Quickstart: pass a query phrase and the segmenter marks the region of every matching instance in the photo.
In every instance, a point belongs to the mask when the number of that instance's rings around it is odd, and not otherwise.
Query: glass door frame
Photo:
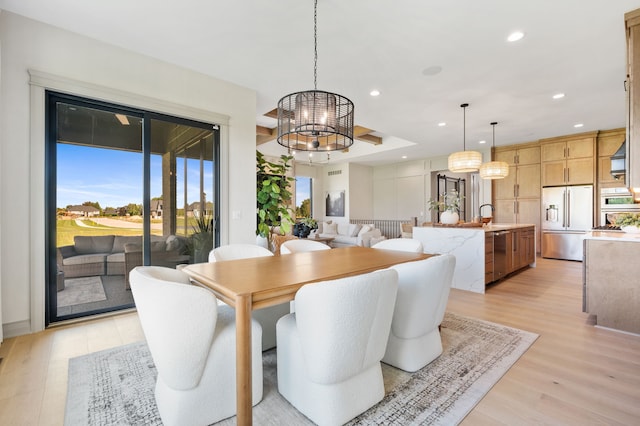
[[[220,239],[220,148],[220,129],[219,125],[155,112],[50,90],[45,90],[45,235],[45,327],[52,323],[88,316],[96,315],[136,307],[132,304],[113,308],[100,309],[86,313],[57,316],[57,255],[56,231],[57,207],[57,115],[56,106],[58,102],[136,117],[142,119],[143,180],[142,184],[143,212],[143,264],[148,265],[151,261],[151,216],[150,212],[151,206],[150,186],[151,170],[151,123],[154,119],[177,124],[212,130],[213,140],[213,149],[214,195],[212,199],[214,204],[214,246],[218,246]]]

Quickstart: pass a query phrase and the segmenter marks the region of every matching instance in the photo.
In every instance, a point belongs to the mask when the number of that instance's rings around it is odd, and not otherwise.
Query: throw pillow
[[[166,251],[176,251],[180,246],[180,242],[178,239],[175,235],[170,235],[166,240]]]
[[[359,237],[360,237],[365,233],[371,230],[372,228],[371,229],[370,225],[362,225],[362,226],[357,235]]]
[[[153,252],[166,251],[166,245],[165,241],[152,241],[151,244],[151,251]]]
[[[325,223],[323,229],[324,227],[323,232],[325,234],[329,234],[336,235],[337,233],[337,224],[333,224]]]
[[[363,225],[359,224],[350,224],[349,226],[349,230],[348,234],[350,237],[354,237],[358,236],[358,234]]]

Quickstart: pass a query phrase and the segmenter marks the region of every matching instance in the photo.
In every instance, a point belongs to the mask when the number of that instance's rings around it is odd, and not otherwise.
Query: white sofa
[[[326,222],[318,222],[318,229],[310,234],[311,239],[316,233],[319,237],[326,238],[333,238],[333,241],[330,243],[331,247],[362,246],[369,247],[384,238],[380,230],[372,224],[360,225],[362,224],[353,224],[333,223],[331,220]]]

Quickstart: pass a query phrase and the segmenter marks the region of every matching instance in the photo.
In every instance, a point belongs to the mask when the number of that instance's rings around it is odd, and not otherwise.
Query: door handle
[[[570,194],[570,190],[567,190],[566,205],[567,227],[569,227],[571,226],[570,222],[571,214],[571,208],[570,201],[571,197]]]

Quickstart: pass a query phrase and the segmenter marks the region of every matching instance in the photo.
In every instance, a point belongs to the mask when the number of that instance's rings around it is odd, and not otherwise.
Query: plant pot
[[[296,223],[293,228],[293,235],[296,236],[300,238],[307,238],[311,231],[311,227],[307,226],[306,224],[300,223]]]
[[[457,212],[453,211],[450,211],[446,210],[440,214],[440,223],[445,224],[457,224],[459,220],[459,216]]]
[[[209,253],[213,248],[213,234],[208,232],[198,233],[192,235],[193,249],[193,263],[204,263],[208,261],[208,257]]]

